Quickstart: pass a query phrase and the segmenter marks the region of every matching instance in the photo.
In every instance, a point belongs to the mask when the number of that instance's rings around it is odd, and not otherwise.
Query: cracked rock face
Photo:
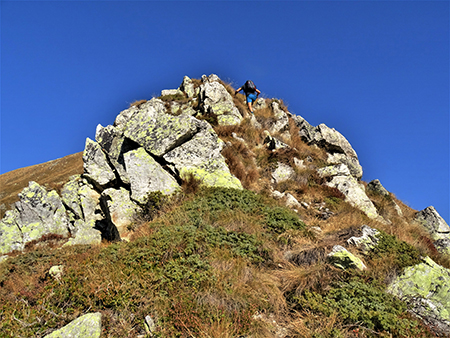
[[[196,121],[193,117],[184,115],[177,116],[173,116],[165,113],[165,109],[163,101],[157,99],[154,99],[142,105],[140,110],[132,116],[126,126],[124,135],[144,148],[148,153],[159,157],[185,142],[193,136],[197,131],[197,125]]]

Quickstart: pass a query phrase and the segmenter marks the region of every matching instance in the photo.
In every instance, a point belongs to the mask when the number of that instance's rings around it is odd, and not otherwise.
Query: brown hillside
[[[18,194],[27,186],[29,181],[34,181],[45,187],[48,190],[56,190],[59,192],[63,185],[68,181],[70,176],[83,173],[83,169],[82,152],[70,155],[44,163],[17,169],[0,175],[0,218],[2,218],[7,210],[11,209],[11,205],[18,200]]]

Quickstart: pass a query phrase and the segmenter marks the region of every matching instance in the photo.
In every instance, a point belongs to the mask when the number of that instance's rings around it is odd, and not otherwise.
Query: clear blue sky
[[[324,123],[342,133],[357,152],[364,171],[363,181],[379,179],[386,188],[417,211],[431,205],[449,222],[449,1],[199,1],[1,1],[1,173],[55,159],[83,150],[86,137],[94,138],[96,126],[112,124],[117,114],[135,100],[158,96],[161,89],[177,88],[185,75],[196,78],[213,73],[238,87],[250,77],[266,97],[283,98],[291,112],[302,116],[313,125]]]

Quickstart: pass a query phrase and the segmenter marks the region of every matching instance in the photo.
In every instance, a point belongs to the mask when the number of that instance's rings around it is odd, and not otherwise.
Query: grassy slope
[[[418,261],[421,255],[429,255],[448,268],[449,263],[437,254],[424,233],[411,222],[414,211],[397,200],[405,216],[398,218],[388,199],[371,196],[381,213],[392,220],[392,224],[384,225],[372,220],[346,203],[340,193],[322,185],[314,169],[325,164],[325,155],[320,149],[308,147],[297,137],[295,127],[291,128],[291,139],[284,139],[293,149],[270,152],[260,145],[264,136],[245,120],[240,126],[215,128],[220,137],[231,144],[223,152],[232,171],[243,183],[247,190],[202,189],[194,179],[184,183],[183,192],[169,201],[155,200],[149,207],[150,214],[135,222],[136,233],[129,243],[104,243],[98,247],[83,246],[54,249],[59,243],[46,238],[47,245],[32,243],[23,254],[15,253],[0,266],[0,330],[4,337],[41,337],[87,312],[100,311],[103,315],[103,337],[134,337],[147,334],[143,319],[149,314],[156,322],[156,337],[273,337],[284,332],[290,337],[433,337],[429,330],[407,313],[405,305],[384,293],[385,284],[395,272]],[[369,269],[364,272],[338,270],[327,263],[323,256],[333,245],[342,244],[364,224],[383,230],[383,249],[363,258]],[[270,169],[278,162],[291,163],[294,156],[309,162],[310,168],[296,170],[295,178],[272,187],[280,191],[288,191],[298,199],[312,205],[297,214],[270,197]],[[64,275],[59,279],[50,278],[48,271],[52,265],[64,265]],[[256,111],[257,120],[264,125],[272,121],[270,109]],[[321,220],[319,207],[324,205],[334,212],[334,216],[326,220]],[[311,232],[313,225],[322,228],[322,234]],[[233,132],[245,140],[245,144],[231,136]],[[238,100],[237,105],[241,110],[246,107]]]
[[[59,191],[63,185],[67,182],[70,176],[83,173],[83,169],[82,152],[70,155],[44,163],[14,170],[0,175],[0,219],[4,216],[5,211],[10,209],[11,204],[18,201],[18,194],[27,186],[29,181],[34,181],[45,187],[48,190],[55,190]]]

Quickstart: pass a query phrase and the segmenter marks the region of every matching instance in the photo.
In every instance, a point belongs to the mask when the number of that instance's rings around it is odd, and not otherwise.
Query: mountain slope
[[[71,240],[49,233],[34,240],[24,231],[23,252],[10,252],[0,266],[1,330],[7,336],[44,336],[87,313],[100,313],[102,337],[239,337],[408,337],[432,337],[447,330],[445,298],[450,285],[446,276],[449,259],[434,247],[434,239],[415,219],[416,212],[403,204],[377,182],[361,183],[362,170],[356,154],[343,136],[325,125],[313,127],[300,117],[291,115],[280,99],[260,99],[255,106],[255,116],[248,116],[242,95],[233,96],[235,90],[212,75],[201,80],[184,79],[179,89],[163,91],[161,97],[139,102],[119,114],[113,126],[97,127],[96,141],[87,140],[84,155],[85,173],[63,188],[67,193],[74,186],[76,194],[63,200],[67,208],[69,229],[75,238],[87,228],[106,235],[113,230],[115,242],[104,241],[99,245],[69,245]],[[432,260],[423,260],[427,256],[442,265],[434,274],[442,284],[430,283],[428,293],[436,294],[436,299],[414,294],[410,298],[430,303],[442,313],[432,314],[410,306],[387,292],[392,282],[407,268],[410,272]],[[46,203],[32,197],[37,193],[27,188],[12,219],[23,228],[38,226],[34,219],[28,224],[23,210],[39,211],[47,215]],[[125,204],[133,208],[134,216],[126,218],[126,225],[119,225],[116,211]],[[174,194],[161,193],[163,179],[176,190]],[[405,291],[400,287],[409,280],[403,276],[402,283],[394,284],[397,295]],[[3,222],[4,232],[13,223]],[[80,200],[88,195],[96,198]]]
[[[1,189],[0,196],[0,219],[4,216],[6,210],[9,210],[11,204],[19,200],[18,195],[28,184],[29,181],[35,181],[49,190],[55,190],[60,191],[63,185],[68,181],[70,176],[83,173],[83,169],[82,152],[70,155],[44,163],[14,170],[0,175],[0,185]]]

